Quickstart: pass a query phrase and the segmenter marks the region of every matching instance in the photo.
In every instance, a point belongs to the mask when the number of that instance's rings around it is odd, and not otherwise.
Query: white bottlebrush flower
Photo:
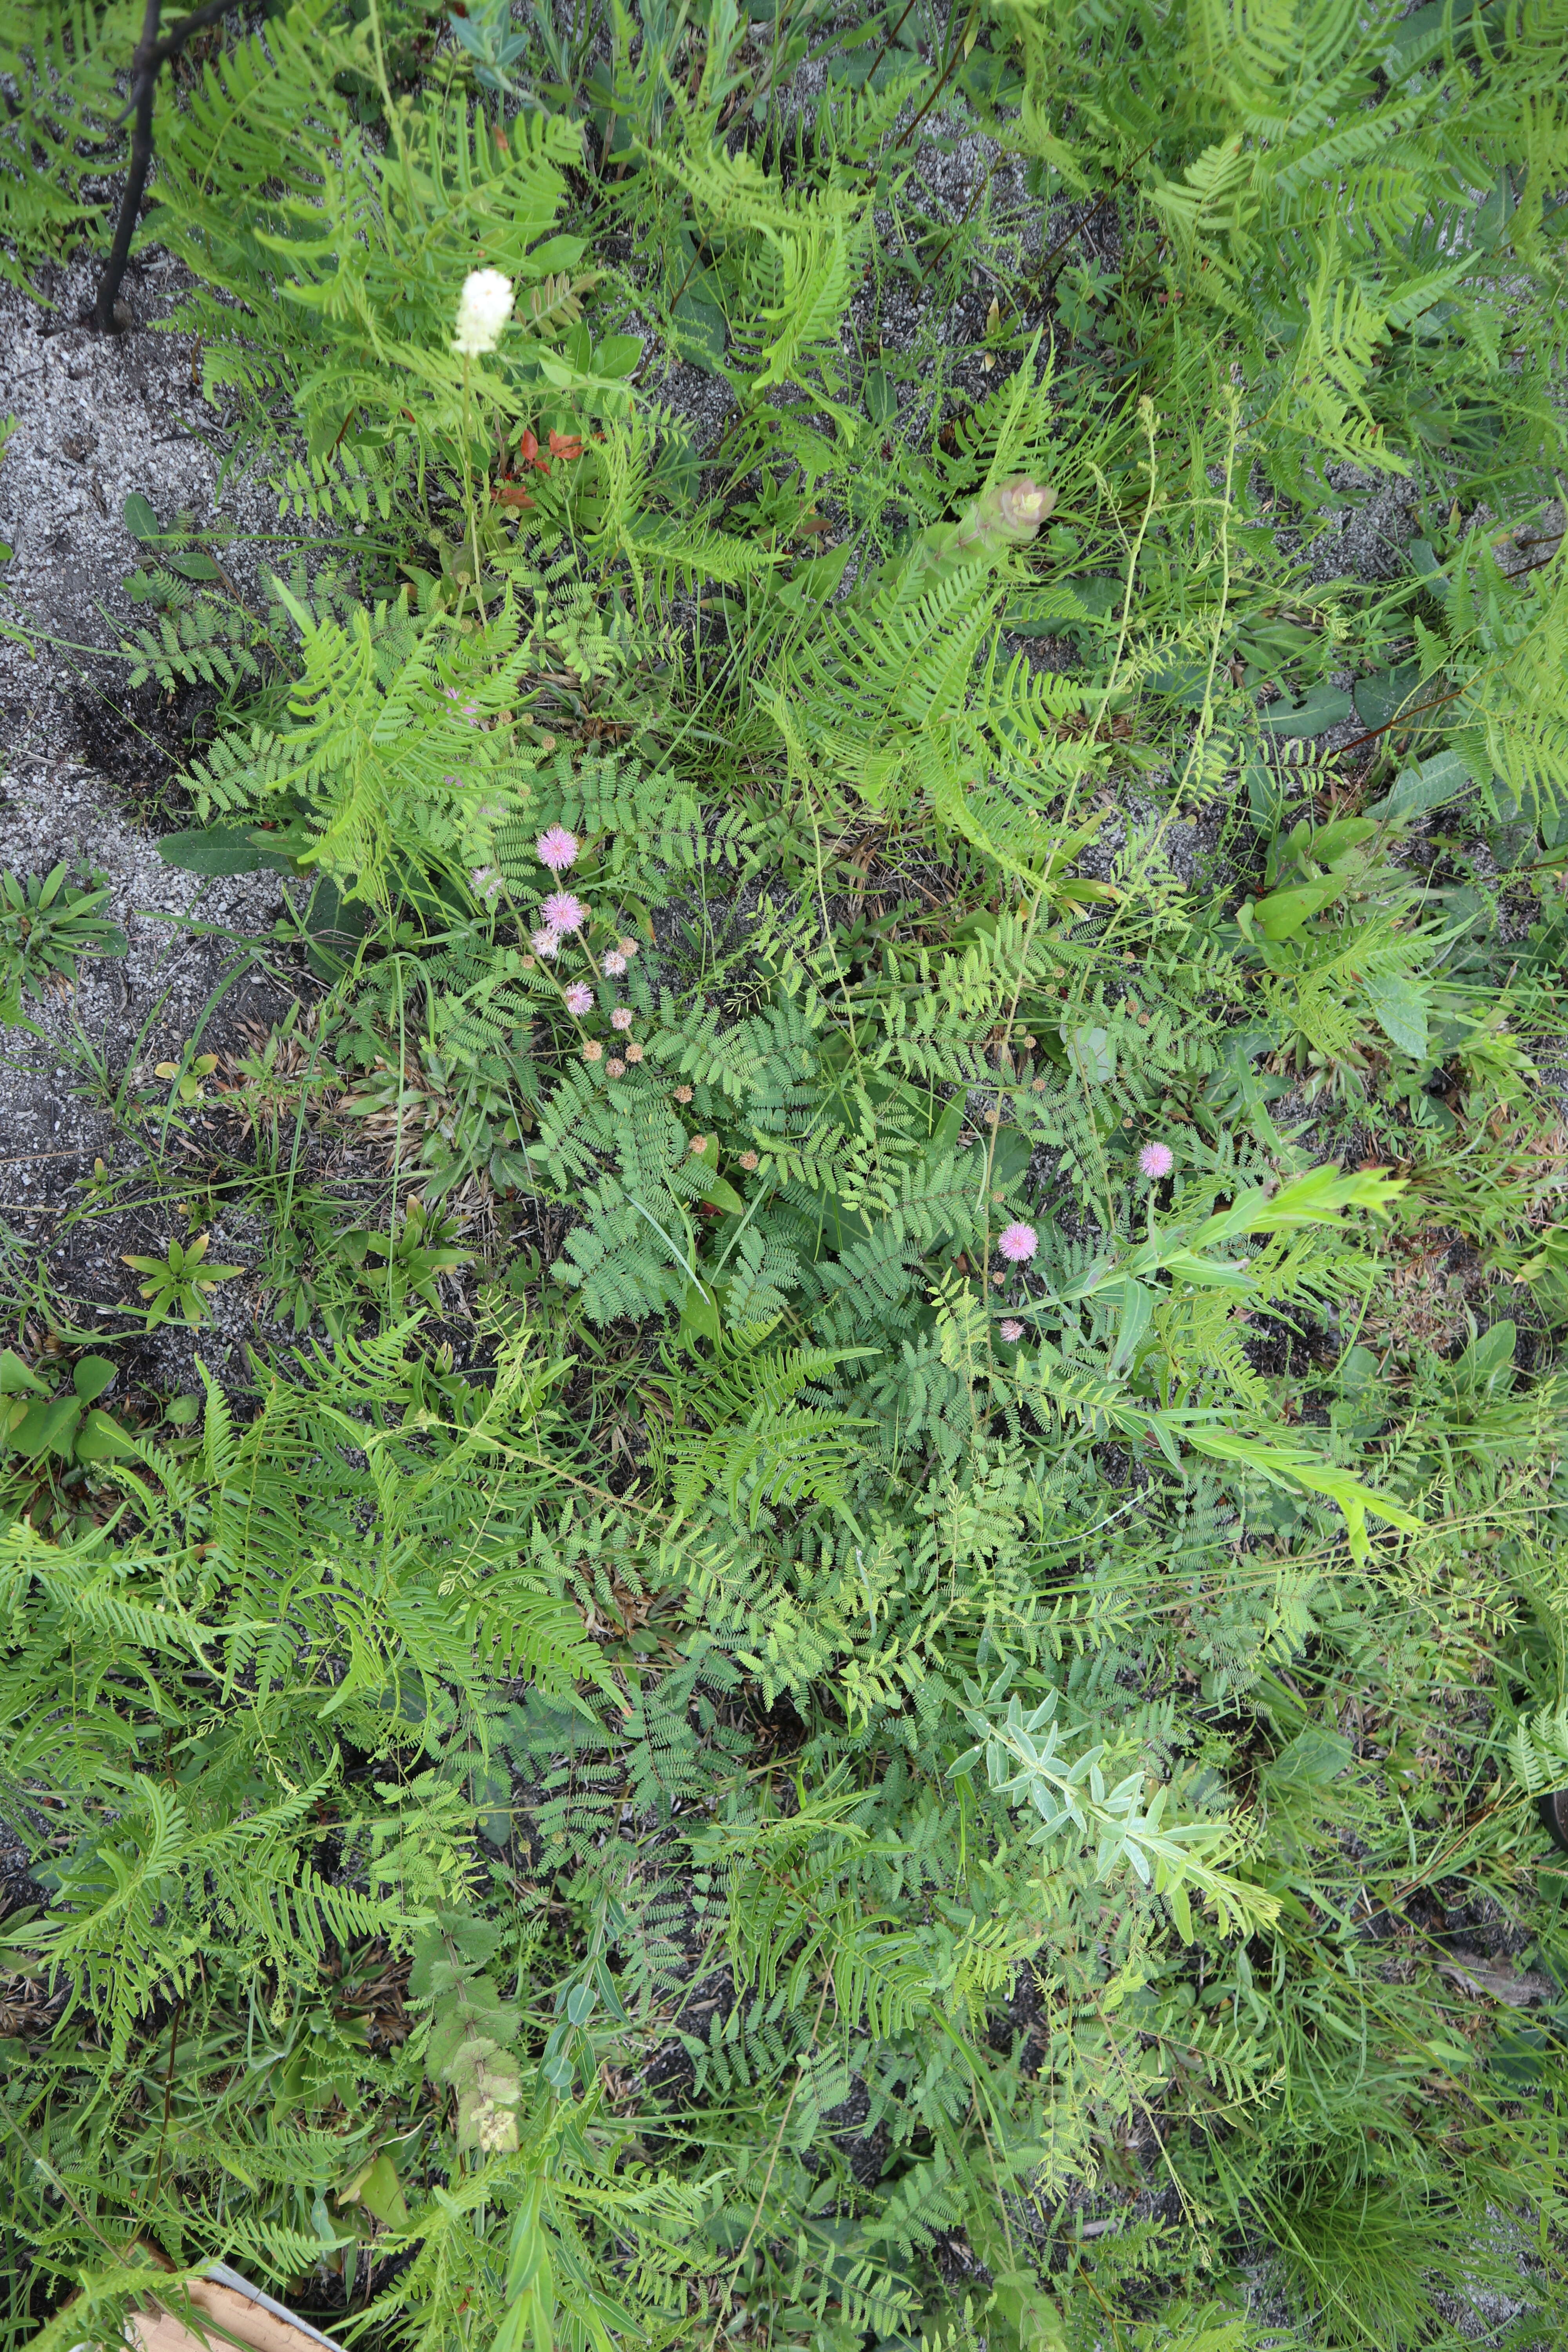
[[[457,355],[479,356],[495,350],[512,310],[513,294],[512,282],[497,270],[487,268],[471,272],[465,280],[458,311],[457,329],[452,348]]]

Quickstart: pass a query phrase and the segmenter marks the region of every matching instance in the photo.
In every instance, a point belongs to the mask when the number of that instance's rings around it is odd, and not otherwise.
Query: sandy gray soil
[[[23,1011],[41,1037],[16,1026],[0,1034],[0,1246],[8,1297],[33,1293],[38,1323],[93,1324],[92,1302],[108,1310],[135,1294],[123,1252],[157,1255],[186,1231],[170,1203],[136,1206],[156,1189],[110,1109],[118,1087],[159,1102],[169,1093],[154,1068],[185,1053],[248,1046],[241,1018],[269,1027],[304,981],[297,950],[272,938],[283,898],[275,875],[203,881],[162,861],[156,837],[185,819],[170,785],[205,698],[200,688],[174,699],[151,684],[131,695],[117,649],[123,634],[145,618],[123,593],[141,551],[121,519],[125,499],[140,492],[166,526],[186,516],[195,528],[275,529],[277,510],[266,492],[242,483],[214,504],[225,436],[198,389],[192,340],[157,329],[174,306],[174,268],[155,258],[126,280],[133,330],[108,339],[72,324],[94,281],[91,264],[47,280],[55,309],[0,288],[5,410],[17,420],[0,464],[0,535],[15,551],[0,574],[0,619],[15,632],[0,643],[0,869],[44,877],[61,862],[77,880],[108,885],[105,906],[129,942],[125,957],[83,964],[77,984],[27,995]],[[244,1283],[215,1296],[215,1327],[202,1349],[216,1370],[238,1371],[233,1346],[251,1328],[258,1301]],[[191,1370],[189,1341],[171,1333],[138,1351],[145,1376],[177,1384]],[[98,1160],[129,1185],[100,1214],[61,1230]],[[242,1261],[244,1235],[214,1229],[211,1255]]]

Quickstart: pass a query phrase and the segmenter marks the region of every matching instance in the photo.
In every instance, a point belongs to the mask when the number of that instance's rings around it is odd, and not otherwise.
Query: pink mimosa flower
[[[574,864],[579,853],[580,844],[572,833],[560,824],[553,824],[539,836],[536,843],[536,852],[541,862],[553,873],[563,872]]]
[[[552,892],[544,898],[540,910],[543,922],[552,930],[559,934],[574,933],[582,929],[588,919],[588,909],[575,895],[570,892]]]

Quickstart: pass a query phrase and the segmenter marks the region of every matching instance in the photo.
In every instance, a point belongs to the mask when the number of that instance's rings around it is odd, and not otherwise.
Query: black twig
[[[237,0],[210,0],[181,19],[170,33],[159,39],[162,0],[147,0],[142,37],[132,58],[132,96],[120,120],[134,115],[129,173],[110,254],[96,297],[90,322],[99,332],[113,332],[119,294],[145,190],[153,155],[153,102],[157,75],[164,63],[178,55],[192,34],[215,23],[237,5]]]

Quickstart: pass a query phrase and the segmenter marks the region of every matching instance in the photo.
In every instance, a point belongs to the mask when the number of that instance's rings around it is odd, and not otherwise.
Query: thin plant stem
[[[483,601],[481,560],[478,530],[471,459],[470,404],[471,392],[470,378],[471,360],[466,352],[463,358],[463,409],[462,457],[464,493],[473,570],[473,587],[481,628],[487,625],[487,616]]]

